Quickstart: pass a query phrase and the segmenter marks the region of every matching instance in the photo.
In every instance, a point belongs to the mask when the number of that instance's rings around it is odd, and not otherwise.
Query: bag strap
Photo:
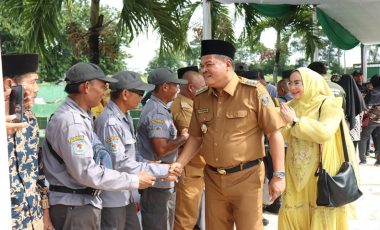
[[[348,152],[346,142],[343,126],[343,120],[341,120],[340,123],[340,129],[342,145],[343,146],[344,158],[345,162],[349,162]],[[323,149],[321,144],[319,144],[319,153],[320,151],[319,165],[315,173],[315,176],[319,176],[318,175],[321,169],[323,169],[322,160],[322,151]],[[326,97],[322,102],[319,109],[319,117],[320,119],[321,110],[322,106],[326,99]]]

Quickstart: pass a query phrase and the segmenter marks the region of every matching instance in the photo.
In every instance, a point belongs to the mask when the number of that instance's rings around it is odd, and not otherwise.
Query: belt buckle
[[[223,169],[217,168],[217,172],[221,175],[226,175],[227,173],[225,169]]]
[[[92,192],[92,196],[95,196],[93,197],[98,196],[99,196],[101,192],[102,191],[98,189],[94,189]]]

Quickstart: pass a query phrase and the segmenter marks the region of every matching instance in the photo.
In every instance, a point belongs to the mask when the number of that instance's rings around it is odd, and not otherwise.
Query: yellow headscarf
[[[323,100],[327,97],[333,96],[326,82],[322,76],[312,70],[305,67],[302,67],[295,70],[299,72],[302,78],[304,89],[304,93],[300,99],[294,99],[289,102],[289,105],[295,109],[297,113],[297,116],[307,116],[310,112],[314,111],[319,108]]]

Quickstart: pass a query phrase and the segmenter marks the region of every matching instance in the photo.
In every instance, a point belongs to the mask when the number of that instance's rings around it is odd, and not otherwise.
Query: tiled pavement
[[[349,225],[351,230],[380,230],[380,167],[374,165],[375,159],[370,157],[367,158],[368,164],[359,166],[361,182],[360,180],[360,188],[364,195],[356,202],[356,210],[357,214],[356,219],[350,220]],[[269,220],[269,225],[264,228],[266,230],[277,230],[277,216],[269,213],[264,213],[264,217]]]

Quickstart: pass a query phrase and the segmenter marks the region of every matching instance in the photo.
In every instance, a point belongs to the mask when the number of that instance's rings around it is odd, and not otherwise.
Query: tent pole
[[[8,153],[8,148],[6,131],[5,124],[5,108],[4,91],[0,90],[0,146],[2,146],[0,151],[2,154],[0,154],[0,176],[2,183],[2,189],[0,189],[0,202],[1,206],[0,211],[1,209],[0,222],[3,229],[11,229],[11,215],[10,190],[9,171],[8,158],[8,154],[3,153]],[[2,65],[1,54],[0,56],[0,78],[2,79],[0,82],[0,89],[3,89],[4,89],[3,84]],[[0,41],[0,55],[1,53],[1,39]]]
[[[203,40],[210,39],[212,38],[211,33],[211,4],[209,0],[203,0],[203,27],[202,38]]]
[[[368,50],[368,46],[363,44],[361,46],[361,64],[363,76],[363,82],[367,82],[368,77],[367,74],[367,60]]]

